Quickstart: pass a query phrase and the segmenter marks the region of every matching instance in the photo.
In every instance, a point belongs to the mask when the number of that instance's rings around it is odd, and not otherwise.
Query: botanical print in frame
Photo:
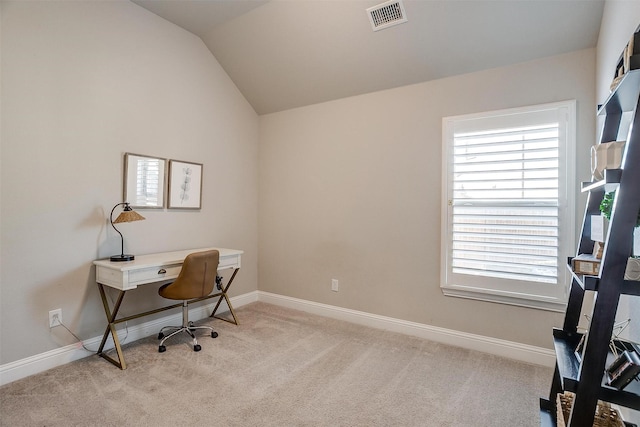
[[[168,208],[173,209],[201,209],[202,179],[202,174],[203,164],[173,160],[169,160],[169,187]]]

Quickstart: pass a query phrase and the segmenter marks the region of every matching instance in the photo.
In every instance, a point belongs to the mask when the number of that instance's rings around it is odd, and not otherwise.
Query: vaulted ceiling
[[[132,0],[137,4],[199,36],[259,115],[351,96],[522,62],[596,46],[605,0],[402,0],[408,22],[373,32],[366,9],[384,2],[377,0]]]

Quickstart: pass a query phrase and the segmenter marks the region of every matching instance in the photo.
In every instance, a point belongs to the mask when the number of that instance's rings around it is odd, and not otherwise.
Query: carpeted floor
[[[205,335],[199,339],[203,351],[193,353],[188,337],[168,342],[166,353],[158,353],[155,336],[126,345],[123,351],[129,368],[122,371],[95,355],[0,387],[0,426],[330,426],[435,426],[495,427],[539,426],[538,398],[547,394],[552,374],[551,369],[439,344],[422,339],[360,326],[263,303],[254,303],[237,309],[240,326],[217,320],[207,320],[221,335],[214,340]]]

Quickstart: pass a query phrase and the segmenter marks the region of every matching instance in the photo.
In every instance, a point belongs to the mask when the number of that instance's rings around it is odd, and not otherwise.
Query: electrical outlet
[[[58,326],[62,323],[62,310],[61,308],[49,311],[49,327],[52,328]]]
[[[331,286],[331,290],[335,292],[338,292],[339,288],[339,281],[336,279],[332,279]]]

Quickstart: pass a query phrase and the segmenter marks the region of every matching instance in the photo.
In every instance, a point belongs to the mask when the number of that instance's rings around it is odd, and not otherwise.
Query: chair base
[[[188,321],[188,312],[187,301],[183,301],[182,310],[183,308],[183,322],[182,326],[167,326],[162,328],[158,335],[158,339],[161,340],[158,351],[161,353],[166,351],[165,341],[174,336],[182,332],[186,333],[193,339],[193,350],[197,352],[201,350],[201,347],[198,343],[194,331],[204,329],[209,330],[212,338],[216,338],[218,334],[212,327],[206,326],[195,326],[193,322]],[[168,335],[166,331],[170,331]]]

